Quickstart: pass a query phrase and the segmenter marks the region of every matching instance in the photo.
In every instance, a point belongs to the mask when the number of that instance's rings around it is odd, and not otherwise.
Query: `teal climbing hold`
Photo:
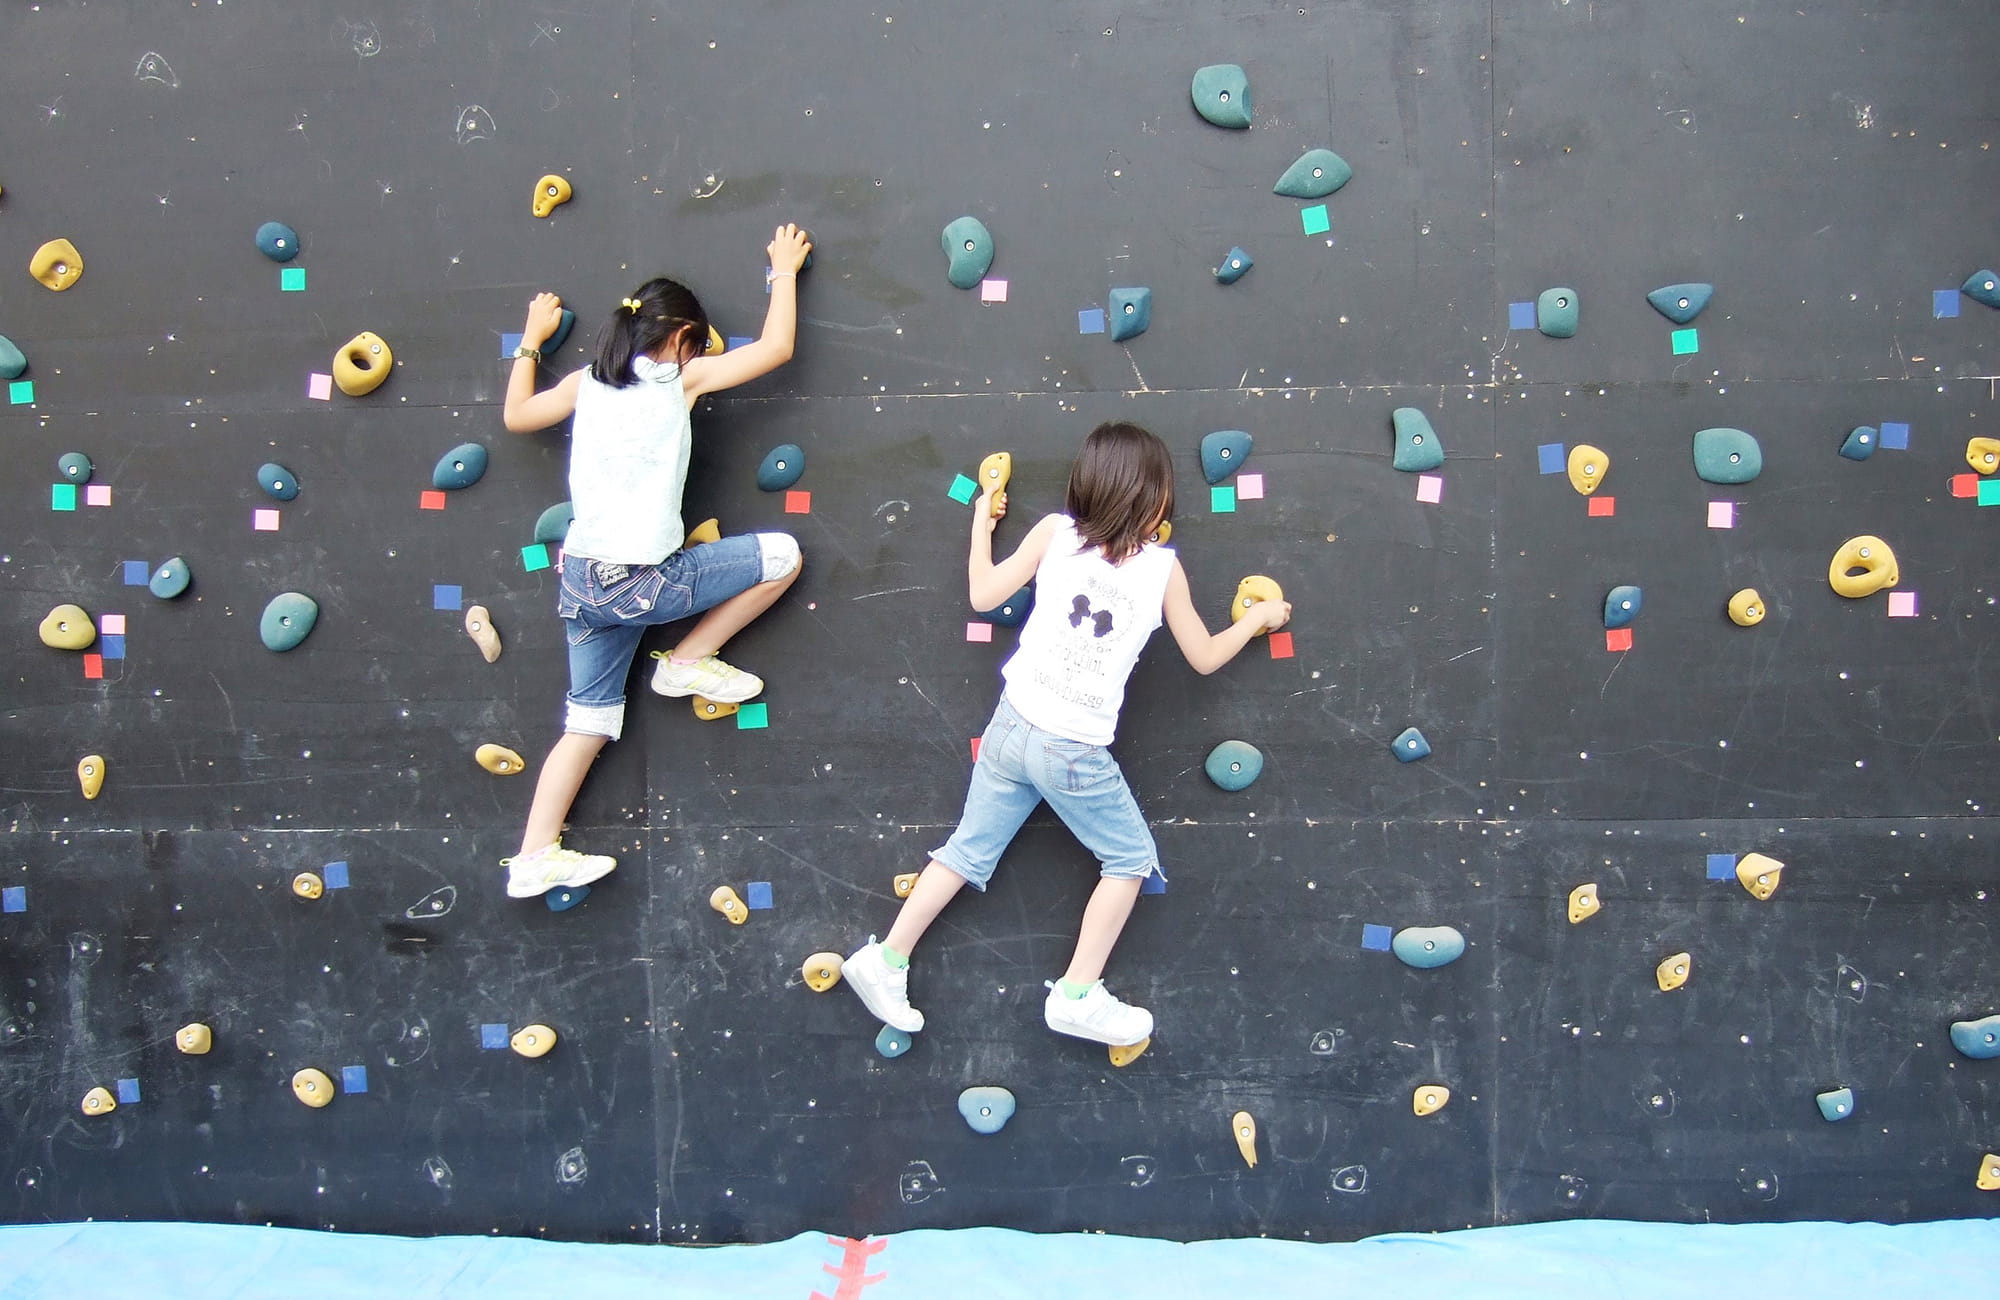
[[[1013,1115],[1016,1105],[1013,1094],[1001,1086],[976,1086],[965,1089],[960,1095],[958,1105],[961,1115],[975,1132],[988,1135],[999,1132]]]
[[[875,1040],[875,1048],[883,1058],[894,1059],[908,1052],[913,1042],[911,1035],[907,1032],[884,1023]]]
[[[149,579],[148,586],[152,595],[162,599],[170,599],[181,595],[189,585],[191,578],[189,567],[182,557],[173,557],[156,568]]]
[[[1321,148],[1308,151],[1283,173],[1273,188],[1273,193],[1301,199],[1316,199],[1335,193],[1354,175],[1351,166],[1338,155],[1329,150]]]
[[[1151,289],[1143,287],[1113,288],[1109,295],[1110,334],[1112,341],[1122,341],[1144,333],[1150,323]]]
[[[546,508],[538,518],[534,527],[533,540],[538,544],[561,545],[573,520],[573,502],[563,501]]]
[[[570,910],[584,901],[592,891],[589,885],[576,885],[557,887],[546,892],[543,897],[548,910],[558,913]]]
[[[1658,311],[1676,324],[1687,325],[1708,305],[1714,291],[1714,285],[1706,283],[1678,283],[1660,287],[1647,295],[1647,300]]]
[[[1966,279],[1960,288],[1963,293],[1986,306],[2000,308],[2000,274],[1983,268]]]
[[[1391,945],[1394,955],[1408,966],[1424,969],[1439,967],[1457,960],[1465,951],[1465,940],[1458,930],[1449,926],[1404,928],[1394,935]]]
[[[1222,284],[1233,284],[1243,276],[1254,264],[1252,256],[1239,246],[1233,246],[1217,266],[1214,272],[1216,279]]]
[[[1017,627],[1023,623],[1033,605],[1034,589],[1032,584],[1021,587],[1012,597],[993,609],[976,611],[981,618],[1000,626]]]
[[[267,648],[275,652],[289,652],[303,642],[315,626],[319,611],[317,603],[310,597],[298,592],[284,592],[274,597],[267,605],[260,622],[260,635]]]
[[[80,452],[69,452],[58,458],[58,470],[64,482],[72,484],[84,484],[89,482],[94,472],[94,464],[89,456]]]
[[[1819,1093],[1816,1097],[1816,1102],[1823,1117],[1830,1122],[1836,1122],[1848,1118],[1853,1113],[1854,1099],[1852,1089],[1844,1087]]]
[[[1242,467],[1251,451],[1253,438],[1248,432],[1240,430],[1220,430],[1205,435],[1200,446],[1200,459],[1205,480],[1212,485],[1218,484]]]
[[[1961,1054],[1974,1059],[1990,1059],[2000,1055],[2000,1015],[1991,1015],[1980,1019],[1955,1022],[1951,1025],[1950,1034],[1953,1045]]]
[[[1263,770],[1264,758],[1259,750],[1247,742],[1239,740],[1226,740],[1215,746],[1205,760],[1204,769],[1211,781],[1225,791],[1241,791],[1257,780]]]
[[[272,461],[261,465],[257,472],[258,483],[268,495],[280,501],[289,501],[298,497],[300,489],[297,477],[287,468]]]
[[[466,443],[453,448],[438,460],[433,472],[433,487],[442,490],[458,490],[475,485],[483,476],[488,466],[488,452],[484,445],[477,443]]]
[[[1739,429],[1722,427],[1699,430],[1693,437],[1693,454],[1696,473],[1704,481],[1717,484],[1741,484],[1755,479],[1761,471],[1761,449],[1753,436]]]
[[[300,251],[300,243],[296,232],[287,224],[273,220],[263,223],[256,232],[255,241],[259,251],[272,260],[281,263],[291,261]]]
[[[1392,413],[1395,447],[1392,465],[1396,470],[1410,472],[1428,471],[1439,467],[1444,461],[1444,449],[1427,417],[1418,408],[1398,407]]]
[[[563,345],[575,324],[576,318],[575,312],[568,308],[561,308],[558,324],[540,349],[545,357],[553,355]]]
[[[13,380],[18,378],[27,370],[27,359],[18,346],[4,335],[0,335],[0,380]]]
[[[1407,763],[1427,757],[1432,752],[1428,742],[1417,728],[1413,726],[1400,733],[1391,743],[1392,752],[1398,760]]]
[[[1605,599],[1603,617],[1604,626],[1609,630],[1628,626],[1637,618],[1642,606],[1642,588],[1632,585],[1621,585],[1612,588]]]
[[[1842,457],[1852,460],[1861,461],[1870,458],[1876,449],[1879,437],[1878,430],[1872,426],[1859,426],[1850,431],[1838,452]]]
[[[771,450],[763,459],[757,471],[757,485],[762,491],[773,492],[788,489],[800,479],[805,469],[805,454],[797,444],[783,444]]]
[[[1555,287],[1544,291],[1539,295],[1536,305],[1536,327],[1545,336],[1553,338],[1569,338],[1576,334],[1578,323],[1578,300],[1575,290],[1564,287]]]
[[[1246,72],[1239,66],[1231,63],[1203,66],[1193,76],[1191,93],[1194,106],[1204,119],[1217,126],[1232,129],[1246,129],[1251,125],[1252,113],[1251,94]]]
[[[942,247],[948,258],[948,278],[955,287],[968,290],[978,285],[990,268],[995,254],[994,241],[987,227],[975,217],[963,216],[945,226],[942,233]]]

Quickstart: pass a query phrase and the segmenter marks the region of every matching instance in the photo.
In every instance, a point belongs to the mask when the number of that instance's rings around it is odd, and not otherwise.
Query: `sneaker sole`
[[[884,1012],[863,988],[861,983],[848,976],[847,964],[844,960],[842,967],[843,980],[862,1002],[869,1013],[882,1023],[905,1033],[921,1032],[925,1023],[921,1012],[910,1008],[915,1024],[899,1023]]]
[[[1045,1012],[1045,1024],[1052,1032],[1112,1047],[1132,1047],[1151,1038],[1151,1028],[1137,1037],[1122,1040],[1109,1037],[1081,1026],[1069,1027],[1059,1025],[1049,1020]]]
[[[510,877],[507,887],[507,896],[516,899],[527,899],[538,898],[557,888],[574,888],[594,883],[615,870],[616,866],[615,862],[600,871],[580,877],[545,884],[530,886],[527,892],[521,892]]]
[[[655,681],[649,684],[652,692],[667,698],[683,698],[698,695],[717,703],[742,703],[754,699],[764,688],[761,680],[755,689],[742,693],[728,693],[722,694],[700,691],[693,688],[664,688]]]

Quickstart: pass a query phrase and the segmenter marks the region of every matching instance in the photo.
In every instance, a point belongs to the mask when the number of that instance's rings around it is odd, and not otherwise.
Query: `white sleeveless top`
[[[640,356],[631,363],[638,382],[619,388],[598,382],[586,371],[580,381],[572,426],[569,479],[574,518],[563,546],[566,554],[621,564],[659,564],[680,547],[685,538],[680,505],[690,457],[691,425],[679,366]]]
[[[1127,680],[1153,630],[1161,624],[1164,594],[1176,557],[1170,548],[1148,543],[1139,553],[1114,567],[1095,547],[1083,550],[1072,519],[1058,514],[1059,525],[1037,569],[1035,602],[1020,634],[1018,649],[1002,668],[1006,698],[1027,721],[1040,728],[1087,744],[1108,745],[1113,741]]]

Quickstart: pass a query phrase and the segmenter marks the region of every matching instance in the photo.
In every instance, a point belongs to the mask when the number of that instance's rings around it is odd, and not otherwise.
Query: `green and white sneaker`
[[[755,698],[764,688],[764,681],[753,674],[737,669],[712,654],[690,665],[675,665],[666,652],[654,651],[651,656],[658,661],[651,682],[651,689],[662,696],[675,697],[700,696],[718,703],[739,703]]]
[[[555,888],[587,885],[610,873],[616,867],[616,858],[604,855],[593,855],[562,848],[559,841],[528,854],[502,860],[501,864],[509,869],[507,892],[510,897],[520,899],[537,897]]]

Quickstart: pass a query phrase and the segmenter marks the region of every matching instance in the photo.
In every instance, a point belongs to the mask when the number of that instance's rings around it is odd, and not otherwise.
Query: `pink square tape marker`
[[[1917,593],[1913,591],[1891,591],[1888,598],[1888,617],[1916,617],[1918,613],[1917,602]]]
[[[1264,479],[1261,473],[1244,473],[1237,476],[1237,497],[1239,501],[1264,499],[1265,491]]]
[[[278,531],[280,527],[280,513],[277,509],[261,508],[253,511],[253,528],[257,531]]]
[[[1712,501],[1708,503],[1707,526],[1711,528],[1722,529],[1734,528],[1735,519],[1735,503],[1727,501]]]
[[[1419,502],[1435,504],[1440,502],[1444,481],[1441,476],[1425,474],[1419,476],[1416,497]]]
[[[970,643],[990,643],[993,638],[993,630],[991,624],[981,621],[967,621],[965,633],[965,640]]]
[[[1005,303],[1008,299],[1008,280],[988,278],[981,281],[981,301],[991,303]]]
[[[309,375],[308,395],[311,400],[329,401],[332,389],[332,378],[330,374],[314,372]]]
[[[126,616],[121,613],[108,613],[100,616],[99,629],[101,635],[126,635]]]
[[[110,506],[112,502],[112,490],[110,484],[90,484],[85,487],[85,501],[87,506]]]

